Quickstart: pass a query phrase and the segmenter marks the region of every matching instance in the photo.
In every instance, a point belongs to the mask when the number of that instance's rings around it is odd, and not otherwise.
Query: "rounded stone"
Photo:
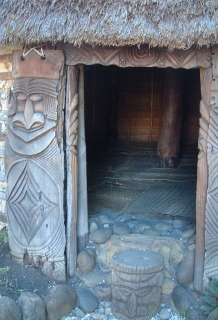
[[[181,263],[177,272],[177,278],[178,282],[182,285],[187,286],[194,281],[194,277],[195,261],[195,250],[190,250],[192,251],[189,251]]]
[[[143,234],[153,236],[160,236],[161,234],[161,232],[159,230],[145,229],[143,233]]]
[[[180,237],[183,238],[188,238],[192,237],[195,233],[196,232],[194,228],[189,228],[191,229],[188,229],[181,233]]]
[[[188,320],[205,320],[205,317],[202,312],[198,309],[192,308],[192,307],[186,312],[185,317],[185,319]]]
[[[129,227],[124,225],[125,226],[118,226],[114,227],[114,234],[119,235],[129,234],[131,233],[131,229]]]
[[[142,222],[140,222],[136,224],[135,225],[134,227],[137,232],[142,233],[146,230],[149,229],[151,229],[151,226],[146,223],[141,221]]]
[[[162,286],[162,294],[164,294],[168,295],[172,293],[173,292],[174,284],[175,286],[175,281],[172,280],[168,278],[165,278]]]
[[[78,317],[82,318],[86,315],[85,314],[78,306],[75,310],[75,312],[77,316]]]
[[[94,243],[99,244],[103,244],[109,240],[113,233],[112,229],[108,228],[101,228],[97,230],[96,230],[90,234],[89,239],[91,241]]]
[[[159,231],[162,232],[170,232],[174,229],[173,228],[172,224],[164,222],[158,222],[157,225],[156,223],[154,228]]]
[[[166,308],[162,308],[159,314],[160,319],[163,320],[167,320],[171,318],[171,312],[167,309]]]
[[[173,227],[175,228],[179,228],[177,229],[181,228],[184,228],[188,223],[188,221],[180,219],[176,219],[174,220],[173,221]]]
[[[0,320],[20,320],[22,319],[20,307],[16,304],[15,300],[9,297],[3,296],[1,297],[0,298]]]
[[[87,250],[84,250],[80,252],[77,257],[77,262],[78,266],[82,273],[88,273],[92,271],[95,265],[95,259],[92,254],[91,256]]]
[[[96,221],[92,221],[90,224],[89,230],[90,232],[91,233],[98,229],[99,227],[98,223]]]
[[[86,313],[91,313],[95,311],[98,307],[99,305],[99,301],[98,299],[91,290],[85,287],[78,287],[77,292],[78,302],[78,306]]]
[[[75,308],[76,302],[77,299],[75,290],[70,286],[65,284],[60,284],[62,285],[58,285],[50,290],[50,292],[45,298],[46,309],[50,320],[57,320],[69,314],[69,312]]]
[[[46,313],[44,300],[38,295],[34,293],[28,292],[23,292],[18,299],[18,304],[20,307],[22,311],[23,320],[24,319],[44,320],[46,320]]]
[[[189,308],[193,306],[195,302],[193,297],[192,296],[187,290],[187,289],[181,286],[177,286],[173,291],[172,296],[173,301],[175,306],[177,310],[181,315],[185,315],[185,314]]]
[[[92,248],[88,248],[86,249],[89,254],[94,257],[95,260],[96,256],[96,251]]]
[[[98,284],[93,287],[93,291],[97,297],[100,301],[110,300],[112,296],[112,291],[111,287],[107,282],[103,282],[103,283]]]

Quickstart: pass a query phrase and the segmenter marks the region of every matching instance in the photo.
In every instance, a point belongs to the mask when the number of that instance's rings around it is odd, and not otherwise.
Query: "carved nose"
[[[26,101],[26,103],[24,113],[24,117],[26,121],[25,125],[26,129],[30,129],[32,123],[31,120],[34,113],[34,107],[32,102],[29,97],[28,97]]]

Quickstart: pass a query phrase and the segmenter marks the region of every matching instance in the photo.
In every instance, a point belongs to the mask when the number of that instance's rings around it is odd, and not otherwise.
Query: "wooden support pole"
[[[87,185],[87,178],[86,155],[86,150],[85,129],[85,125],[84,102],[84,65],[79,65],[80,74],[79,77],[79,89],[78,91],[79,95],[78,118],[78,210],[77,233],[77,246],[78,252],[84,249],[88,241],[88,208]]]
[[[178,166],[180,146],[180,141],[182,121],[183,86],[183,70],[179,69],[166,68],[163,89],[160,124],[158,141],[157,148],[157,167],[171,167],[175,168]]]
[[[76,234],[77,224],[77,194],[78,174],[77,151],[78,120],[78,68],[74,66],[68,66],[67,71],[67,95],[65,116],[66,154],[66,167],[67,183],[66,198],[67,220],[66,232],[67,238],[66,250],[67,264],[67,275],[71,277],[75,274],[76,269],[77,253],[77,238]]]
[[[109,122],[109,139],[112,140],[112,141],[117,139],[118,133],[117,123],[118,117],[117,111],[118,95],[118,68],[115,66],[111,66],[110,71],[110,78],[109,97],[109,108],[108,112]]]

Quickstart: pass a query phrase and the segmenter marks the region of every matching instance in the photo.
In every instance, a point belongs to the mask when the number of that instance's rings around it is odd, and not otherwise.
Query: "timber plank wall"
[[[164,79],[164,69],[152,68],[131,68],[107,67],[99,65],[85,66],[85,110],[86,138],[87,142],[105,141],[111,137],[111,132],[115,130],[114,136],[121,141],[157,141],[158,135],[160,116],[162,91],[162,86]],[[201,98],[200,91],[200,80],[199,69],[194,69],[190,70],[184,70],[184,92],[182,138],[182,144],[192,143],[197,144],[198,139],[200,111],[199,110],[199,103]]]

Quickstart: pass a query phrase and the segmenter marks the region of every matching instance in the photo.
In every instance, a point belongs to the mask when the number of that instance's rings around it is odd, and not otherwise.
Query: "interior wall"
[[[85,111],[86,139],[87,143],[99,141],[105,141],[114,138],[121,141],[157,141],[159,127],[161,106],[162,86],[164,79],[164,69],[154,68],[121,68],[114,66],[106,67],[101,65],[85,66]],[[201,98],[200,91],[200,80],[199,69],[193,69],[191,70],[185,70],[184,83],[184,93],[183,116],[182,135],[181,140],[182,144],[197,144],[198,138],[200,111],[199,113],[199,103]]]

